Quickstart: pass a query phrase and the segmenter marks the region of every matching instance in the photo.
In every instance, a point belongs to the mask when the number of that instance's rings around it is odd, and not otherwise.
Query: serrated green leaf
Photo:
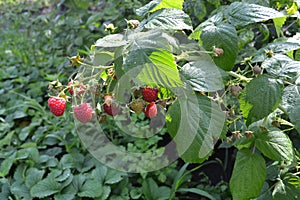
[[[90,179],[91,180],[86,180],[86,181],[81,188],[79,194],[78,192],[78,196],[83,197],[87,197],[94,198],[99,197],[101,196],[103,192],[102,183],[96,180]]]
[[[221,12],[217,13],[219,14],[214,15],[207,20],[202,23],[196,27],[192,34],[189,35],[190,40],[191,39],[200,40],[200,36],[203,29],[207,26],[211,26],[213,24],[221,24],[221,23],[223,19],[223,13]]]
[[[201,61],[191,62],[186,64],[182,67],[180,71],[183,75],[185,77],[185,81],[189,83],[193,88],[194,90],[198,91],[211,92],[219,90],[224,88],[224,83],[227,76],[227,74],[221,69],[217,67],[214,63],[210,61],[200,60]]]
[[[272,57],[268,59],[267,59],[261,64],[262,68],[266,69],[268,73],[272,74],[275,77],[279,77],[284,80],[288,80],[290,82],[294,83],[299,75],[300,77],[300,72],[299,67],[300,63],[299,61],[295,61],[290,58],[287,56],[279,54],[277,54]]]
[[[288,136],[282,132],[280,131],[270,131],[268,132],[261,132],[256,134],[257,139],[256,137],[255,143],[256,147],[267,157],[274,160],[279,161],[287,160],[288,161],[292,161],[294,156],[293,155],[293,148],[292,143]]]
[[[126,55],[124,65],[124,70],[127,76],[132,77],[137,77],[135,81],[139,81],[142,84],[148,84],[161,85],[165,87],[175,87],[183,84],[179,76],[178,68],[177,70],[173,56],[171,53],[174,47],[170,45],[170,40],[173,44],[172,38],[160,30],[151,31],[135,34],[130,36],[131,43],[129,46],[129,53]]]
[[[246,125],[250,125],[250,124],[263,118],[267,116],[276,109],[281,101],[282,93],[282,84],[275,79],[267,75],[261,75],[249,82],[246,87],[242,92],[239,99],[240,105],[241,110],[243,111],[243,115],[246,119]]]
[[[118,47],[126,45],[129,42],[127,41],[126,41],[123,34],[111,34],[97,40],[94,46],[97,47]]]
[[[10,189],[13,195],[14,195],[20,199],[32,199],[32,197],[31,197],[29,188],[26,186],[24,182],[23,183],[19,181],[16,181],[11,185]]]
[[[274,24],[275,26],[276,32],[278,37],[280,37],[281,31],[281,29],[284,24],[286,20],[286,16],[281,16],[283,17],[278,17],[273,19]]]
[[[143,24],[144,27],[148,29],[157,29],[155,28],[170,30],[185,30],[183,29],[191,30],[192,28],[191,21],[188,15],[181,10],[173,9],[162,9],[150,15],[146,22],[144,23]],[[142,26],[142,22],[141,25]]]
[[[110,171],[109,169],[105,177],[105,184],[114,184],[120,182],[126,174],[122,172],[110,169]]]
[[[299,49],[300,49],[300,42],[294,41],[289,41],[285,40],[287,41],[278,41],[270,43],[260,49],[255,53],[253,59],[252,58],[251,62],[261,62],[268,58],[267,57],[266,51],[272,50],[275,55],[278,54],[285,54],[292,51]]]
[[[76,195],[76,191],[73,185],[70,185],[66,187],[58,194],[55,194],[54,197],[55,200],[61,200],[74,199],[75,195]]]
[[[300,125],[299,121],[300,117],[300,86],[289,86],[285,88],[283,92],[283,99],[282,106],[286,109],[289,114],[289,117],[291,121],[295,126],[296,130],[297,128],[298,133],[300,133]]]
[[[279,12],[274,9],[267,7],[262,6],[255,4],[250,4],[242,2],[233,2],[228,8],[227,14],[228,16],[228,21],[235,26],[245,26],[252,23],[265,21],[271,19],[286,17],[280,12]]]
[[[72,184],[77,192],[80,191],[86,179],[86,176],[82,175],[83,174],[80,174],[76,175],[73,177]]]
[[[105,200],[109,198],[108,197],[110,196],[111,191],[111,187],[107,186],[103,186],[103,192],[101,196],[101,200]]]
[[[174,102],[167,112],[167,129],[175,142],[179,156],[186,162],[199,163],[203,162],[212,152],[216,139],[224,132],[226,132],[225,120],[225,116],[217,104],[213,102],[205,96],[199,95],[193,97],[193,95],[185,92],[184,94],[180,95],[178,101]]]
[[[158,5],[161,1],[162,0],[155,0],[151,1],[142,7],[136,10],[136,14],[139,16],[144,16]]]
[[[30,188],[34,185],[38,183],[40,181],[41,181],[43,176],[45,172],[44,170],[39,170],[35,168],[29,168],[26,172],[26,176],[25,183],[28,188]]]
[[[219,48],[223,50],[223,54],[218,56],[214,56],[213,59],[217,66],[218,66],[226,71],[231,70],[232,70],[236,60],[238,52],[238,38],[236,30],[233,26],[227,23],[222,23],[218,24],[210,23],[205,26],[202,31],[200,36],[203,46],[206,50],[211,51],[215,48]]]
[[[5,177],[9,172],[15,160],[16,154],[15,152],[14,154],[10,156],[1,162],[0,169],[0,177]]]
[[[160,0],[160,2],[155,8],[150,11],[150,12],[154,12],[161,9],[166,8],[172,8],[182,10],[183,8],[183,4],[184,0]]]
[[[32,197],[34,197],[43,198],[59,192],[62,189],[60,184],[59,183],[55,181],[55,177],[53,176],[48,176],[48,177],[40,181],[31,188],[30,193]]]
[[[260,155],[256,153],[251,153],[249,149],[244,149],[239,151],[238,151],[234,166],[233,172],[232,176],[230,180],[230,189],[234,200],[248,200],[256,197],[259,195],[264,183],[266,176],[266,164],[264,158]]]

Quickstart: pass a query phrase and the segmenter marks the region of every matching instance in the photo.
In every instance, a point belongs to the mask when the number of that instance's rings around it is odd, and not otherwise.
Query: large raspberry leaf
[[[262,75],[256,78],[255,78],[248,83],[245,88],[242,92],[239,99],[240,105],[243,115],[246,119],[246,125],[250,125],[250,124],[259,120],[267,116],[276,109],[279,105],[281,101],[282,93],[282,84],[278,80],[273,78],[268,75]]]
[[[200,61],[192,62],[188,63],[183,66],[180,71],[186,79],[185,81],[189,83],[193,88],[196,91],[212,92],[225,88],[224,84],[226,80],[227,75],[223,70],[216,66],[213,62],[204,60],[198,60]]]
[[[238,151],[234,166],[233,173],[230,182],[230,189],[234,200],[243,200],[255,198],[259,195],[264,183],[266,176],[266,166],[265,159],[259,154],[250,152],[250,149],[243,149]]]
[[[221,110],[218,105],[205,96],[191,94],[186,91],[178,95],[178,100],[172,104],[167,113],[167,128],[169,133],[173,138],[176,144],[178,154],[185,162],[196,163],[200,163],[206,160],[211,154],[214,148],[214,144],[218,138],[223,137],[226,132],[225,114]]]
[[[274,160],[280,161],[287,160],[292,161],[294,157],[293,149],[291,140],[289,138],[286,134],[279,130],[275,131],[265,132],[260,132],[256,134],[257,139],[255,140],[255,144],[258,149],[267,157]]]

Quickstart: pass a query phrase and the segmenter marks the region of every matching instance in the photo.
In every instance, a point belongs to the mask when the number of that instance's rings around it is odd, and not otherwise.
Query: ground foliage
[[[296,199],[300,195],[298,170],[299,166],[300,98],[299,91],[300,79],[299,58],[300,46],[298,1],[287,0],[267,1],[197,1],[191,0],[179,1],[175,4],[168,0],[156,1],[119,0],[97,1],[59,0],[30,2],[1,1],[0,37],[1,43],[0,52],[0,148],[0,199],[150,199],[198,199],[202,197],[210,199]],[[194,90],[201,93],[198,98],[205,105],[201,108],[206,114],[206,103],[211,100],[223,110],[227,117],[227,136],[223,134],[216,146],[209,152],[210,159],[199,157],[194,147],[182,155],[182,159],[159,171],[141,174],[129,174],[108,168],[92,157],[82,144],[75,130],[72,113],[66,112],[62,118],[54,117],[47,108],[48,88],[49,81],[58,80],[65,84],[76,70],[70,63],[67,57],[79,54],[85,58],[94,53],[90,47],[112,47],[112,41],[104,39],[122,31],[128,27],[125,18],[129,19],[139,19],[141,23],[138,29],[147,31],[144,40],[135,39],[134,44],[141,44],[148,40],[153,40],[160,36],[159,28],[174,32],[183,30],[185,35],[204,47],[224,76],[220,76],[210,71],[211,63],[196,57],[200,55],[189,55],[188,59],[177,63],[175,67],[170,63],[168,49],[161,50],[161,46],[152,46],[160,51],[154,54],[156,59],[150,69],[164,74],[163,79],[147,79],[142,70],[138,78],[170,87],[183,85],[176,73],[183,75],[186,83],[191,85]],[[130,47],[123,66],[130,66],[137,61],[144,62],[146,58],[136,59],[143,48],[131,52]],[[153,144],[166,138],[159,135],[145,144],[133,143],[141,150],[157,147]],[[216,165],[212,172],[221,171],[221,178],[212,187],[213,178],[204,173],[206,169]],[[170,109],[171,122],[179,121],[175,102]],[[171,123],[165,130],[173,137],[176,131]],[[174,67],[171,74],[162,67],[161,62]],[[110,23],[117,27],[114,31],[104,31]],[[206,124],[200,124],[201,130],[206,130]],[[220,150],[226,154],[218,157],[217,154]],[[125,72],[116,70],[117,76]],[[217,93],[222,87],[226,89],[221,93]],[[201,143],[201,137],[193,147]],[[213,78],[207,79],[207,74]],[[199,131],[200,136],[204,133]]]

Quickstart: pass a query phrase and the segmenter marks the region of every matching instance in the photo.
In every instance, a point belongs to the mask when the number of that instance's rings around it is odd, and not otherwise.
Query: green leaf
[[[86,180],[86,181],[81,188],[79,194],[78,192],[78,196],[83,197],[88,197],[92,198],[99,197],[101,196],[103,192],[103,188],[102,183],[96,180],[90,179],[88,180]]]
[[[252,58],[251,62],[255,63],[256,62],[261,62],[267,59],[267,56],[266,51],[270,51],[271,49],[274,53],[276,57],[277,55],[275,54],[285,54],[289,52],[291,52],[295,50],[300,49],[300,43],[299,41],[289,40],[291,41],[285,40],[287,41],[278,41],[270,43],[260,49],[255,53],[253,58]]]
[[[184,0],[153,0],[149,2],[149,3],[142,7],[136,10],[136,14],[139,16],[144,16],[148,13],[150,12],[154,12],[161,9],[168,8],[172,8],[182,10],[183,6],[183,4]]]
[[[188,192],[203,196],[204,197],[205,197],[211,200],[216,200],[216,198],[212,196],[212,195],[205,191],[198,188],[180,188],[176,191],[181,192]]]
[[[225,120],[225,116],[217,104],[212,101],[205,96],[192,94],[184,90],[182,94],[177,95],[178,100],[174,102],[167,112],[167,129],[175,142],[179,156],[186,162],[196,163],[200,163],[207,159],[207,158],[211,153],[214,148],[215,141],[224,132],[226,132]]]
[[[114,184],[119,182],[124,179],[122,178],[127,175],[125,173],[110,169],[109,171],[108,169],[108,171],[105,178],[105,184]]]
[[[198,91],[211,92],[219,90],[224,88],[224,84],[225,80],[224,80],[227,76],[227,74],[221,69],[217,67],[214,63],[210,61],[200,60],[201,61],[191,62],[186,64],[182,67],[180,71],[183,75],[185,77],[185,81],[189,83],[193,88],[194,90]]]
[[[272,193],[273,197],[274,200],[291,199],[298,199],[300,195],[299,181],[300,181],[298,176],[288,173],[283,177],[283,181],[282,179],[279,179],[277,183],[275,185],[274,189]],[[295,184],[293,184],[293,180],[297,179],[297,183]]]
[[[213,24],[221,24],[221,23],[223,20],[223,13],[221,12],[217,13],[219,14],[214,15],[196,27],[193,33],[192,32],[189,36],[190,39],[200,40],[200,36],[202,32],[203,29],[207,26],[211,26]]]
[[[148,19],[144,22],[141,22],[141,23],[140,27],[144,27],[148,29],[153,29],[160,28],[158,29],[177,30],[181,30],[185,29],[190,30],[192,29],[191,21],[188,15],[181,10],[173,9],[162,9],[150,15]]]
[[[236,30],[233,26],[227,23],[221,23],[217,24],[213,23],[208,23],[203,29],[200,36],[203,46],[206,50],[211,51],[216,47],[221,49],[225,52],[222,55],[218,56],[214,56],[213,59],[217,66],[227,71],[232,70],[236,60],[238,52],[238,38]]]
[[[57,194],[54,195],[54,199],[57,200],[75,199],[76,191],[73,185],[70,185],[68,186],[63,189],[62,189],[61,193]]]
[[[298,133],[300,133],[300,125],[299,121],[300,117],[300,86],[289,86],[285,88],[283,92],[283,100],[282,105],[287,111],[289,115],[289,117],[291,121],[295,126],[296,130],[297,128]]]
[[[11,186],[11,188],[10,188],[13,195],[17,196],[20,199],[32,199],[32,197],[31,197],[29,188],[23,183],[19,181],[15,181]]]
[[[273,19],[274,24],[275,26],[276,32],[278,37],[280,37],[281,32],[281,28],[282,28],[286,20],[286,16],[281,16],[283,17],[278,17]]]
[[[150,11],[150,12],[154,12],[161,9],[166,8],[172,8],[180,10],[184,9],[183,8],[183,6],[184,0],[160,0],[160,2],[155,8]]]
[[[281,131],[279,130],[280,131],[261,132],[256,134],[257,139],[255,140],[255,144],[258,149],[267,157],[274,160],[278,161],[282,161],[284,160],[288,161],[292,161],[294,156],[292,143],[288,136]]]
[[[25,183],[28,188],[30,188],[34,185],[38,183],[40,181],[41,181],[45,172],[44,170],[39,170],[35,168],[30,168],[26,171],[27,177],[26,175]]]
[[[97,47],[118,47],[126,45],[129,42],[127,41],[126,41],[123,34],[111,34],[97,40],[94,46]]]
[[[282,79],[287,80],[290,82],[294,83],[299,75],[300,77],[300,72],[299,67],[300,63],[299,61],[295,61],[287,56],[279,54],[277,54],[272,57],[268,59],[267,59],[261,64],[262,68],[266,69],[268,73],[272,74],[275,77],[279,77]]]
[[[239,27],[248,25],[248,24],[265,21],[270,19],[281,18],[286,17],[282,13],[275,10],[271,8],[262,6],[255,4],[250,4],[242,2],[233,2],[228,8],[227,14],[228,16],[228,21],[235,26],[239,26]],[[277,26],[281,25],[279,24],[281,23],[277,22]]]
[[[60,184],[59,183],[55,181],[55,177],[53,176],[48,176],[48,177],[40,181],[31,188],[30,193],[32,197],[34,197],[43,198],[59,192],[60,192],[61,188],[62,189]]]
[[[0,169],[0,177],[5,177],[9,172],[14,162],[16,157],[16,153],[14,153],[14,154],[10,156],[1,162]]]
[[[136,81],[138,81],[142,84],[150,84],[161,85],[165,87],[175,87],[183,84],[179,76],[179,73],[175,63],[174,57],[171,53],[175,45],[172,37],[164,33],[160,30],[153,30],[151,31],[138,33],[129,36],[131,42],[126,51],[129,51],[125,58],[124,65],[124,70],[127,76],[133,79],[137,76]],[[129,84],[125,84],[125,86]]]
[[[246,125],[250,125],[250,124],[263,118],[267,116],[276,109],[281,101],[282,93],[282,84],[276,80],[267,75],[261,75],[249,82],[246,87],[242,92],[239,99],[240,105],[241,110],[243,111],[243,115],[246,119]]]
[[[170,194],[170,188],[162,186],[163,187],[158,187],[157,183],[151,178],[149,178],[143,182],[142,186],[142,190],[146,200],[165,200],[169,198]]]
[[[259,195],[264,183],[266,176],[266,164],[264,158],[260,155],[256,153],[251,153],[249,149],[245,149],[238,151],[234,167],[232,176],[230,180],[230,189],[234,200],[248,200],[256,197]]]
[[[149,12],[151,11],[149,10],[153,10],[161,1],[162,0],[152,0],[154,1],[150,1],[149,3],[142,7],[136,10],[136,14],[139,16],[144,16]]]

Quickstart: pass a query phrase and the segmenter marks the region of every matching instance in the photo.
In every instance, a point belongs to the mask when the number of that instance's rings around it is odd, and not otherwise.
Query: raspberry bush
[[[193,199],[296,199],[300,196],[299,162],[300,104],[299,88],[300,84],[299,55],[300,47],[298,15],[299,1],[231,1],[153,0],[134,10],[134,19],[126,19],[122,27],[122,22],[109,23],[104,26],[105,36],[96,39],[90,48],[80,49],[80,55],[70,57],[73,72],[68,80],[52,80],[49,85],[48,109],[56,116],[52,117],[34,103],[27,103],[42,112],[39,124],[53,123],[52,134],[42,136],[43,128],[38,129],[37,135],[31,135],[24,130],[16,139],[14,132],[8,132],[1,141],[0,146],[5,148],[0,169],[2,187],[1,194],[4,199],[12,196],[17,198],[92,199],[180,199],[187,197]],[[221,167],[222,176],[216,187],[210,187],[211,180],[207,181],[201,171],[209,170],[213,164]],[[64,125],[59,129],[55,123],[65,119],[75,119],[72,134],[64,134]],[[103,17],[101,13],[88,17],[87,28]],[[20,140],[27,142],[15,151],[9,149],[10,144],[20,144]],[[223,159],[216,157],[219,151],[226,152]],[[75,1],[78,8],[84,9],[85,5]],[[37,146],[35,142],[29,143],[34,139],[43,143]],[[27,159],[28,167],[22,160]],[[91,38],[97,37],[90,32]],[[14,167],[18,168],[10,175]]]

